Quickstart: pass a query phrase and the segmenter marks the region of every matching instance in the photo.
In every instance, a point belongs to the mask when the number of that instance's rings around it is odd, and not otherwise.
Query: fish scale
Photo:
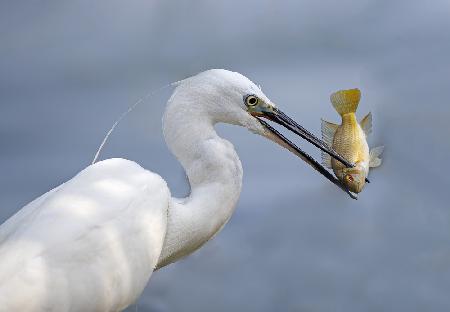
[[[369,162],[369,154],[364,132],[362,130],[357,121],[354,113],[350,113],[343,116],[341,125],[337,129],[334,138],[332,147],[339,153],[348,160],[356,164],[361,163]],[[333,170],[337,176],[342,174],[345,167],[342,163],[332,158],[332,164]]]

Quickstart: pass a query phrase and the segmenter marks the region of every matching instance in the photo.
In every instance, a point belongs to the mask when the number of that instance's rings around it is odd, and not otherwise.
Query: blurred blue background
[[[354,201],[294,156],[271,143],[240,128],[220,125],[219,133],[234,143],[244,166],[244,185],[236,213],[221,233],[198,252],[184,260],[156,272],[136,305],[130,311],[386,311],[450,311],[450,184],[448,164],[450,157],[450,65],[450,3],[446,1],[377,1],[373,0],[313,1],[175,1],[99,0],[60,1],[0,1],[0,223],[31,200],[72,177],[90,163],[101,140],[115,119],[130,105],[151,90],[210,68],[224,68],[240,72],[261,86],[265,94],[308,129],[319,135],[321,117],[334,122],[340,121],[329,101],[329,94],[341,88],[360,88],[363,96],[358,111],[359,118],[372,110],[374,124],[369,146],[385,145],[384,164],[369,175],[373,183],[366,186],[358,201]],[[114,132],[101,157],[126,157],[164,176],[176,197],[186,195],[188,188],[183,171],[164,143],[161,132],[161,117],[171,90],[166,89],[139,106]],[[299,140],[300,145],[320,160],[319,151]],[[261,194],[262,187],[272,190]]]

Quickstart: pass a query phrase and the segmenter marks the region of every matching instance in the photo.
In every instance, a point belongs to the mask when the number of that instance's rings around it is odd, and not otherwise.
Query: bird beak
[[[354,167],[355,165],[349,162],[330,147],[324,142],[305,129],[280,110],[274,107],[270,107],[270,109],[258,109],[258,111],[250,111],[250,114],[257,118],[267,131],[264,135],[269,139],[290,151],[302,159],[333,183],[343,190],[353,199],[357,199],[357,196],[350,192],[347,187],[318,162],[308,154],[306,153],[261,118],[267,119],[279,124],[293,132],[314,145],[329,155],[342,163],[347,167]]]

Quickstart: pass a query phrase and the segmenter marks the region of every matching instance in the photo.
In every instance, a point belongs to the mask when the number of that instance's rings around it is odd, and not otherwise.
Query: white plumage
[[[135,301],[143,290],[155,268],[159,268],[193,252],[214,236],[231,217],[240,194],[242,179],[242,166],[232,144],[218,136],[214,129],[214,124],[221,122],[239,125],[268,138],[302,156],[299,149],[279,136],[264,122],[256,117],[266,112],[274,112],[276,108],[255,84],[240,74],[224,70],[210,70],[179,82],[169,102],[164,116],[163,131],[167,144],[185,169],[191,188],[190,196],[180,199],[172,198],[165,182],[160,176],[144,169],[134,162],[122,159],[109,159],[89,166],[70,180],[38,198],[24,207],[0,227],[0,311],[121,311]],[[248,95],[259,98],[258,106],[247,106],[245,100]]]
[[[40,197],[26,206],[0,227],[0,311],[120,311],[133,302],[144,288],[158,260],[165,235],[170,195],[166,184],[162,178],[144,169],[135,163],[124,159],[109,159],[88,167],[72,179]]]

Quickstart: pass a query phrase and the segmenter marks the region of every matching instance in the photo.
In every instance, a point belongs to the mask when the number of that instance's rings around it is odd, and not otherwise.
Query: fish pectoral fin
[[[372,131],[372,115],[370,111],[360,122],[360,125],[364,132],[366,136],[367,137]]]
[[[381,165],[382,161],[382,160],[379,156],[383,153],[384,147],[385,146],[379,146],[371,149],[369,154],[370,158],[369,167],[377,167]]]
[[[322,138],[325,143],[330,147],[332,147],[334,137],[336,130],[338,127],[338,125],[321,119],[321,128]],[[331,163],[331,156],[328,154],[323,152],[321,153],[322,159],[322,163],[325,167],[330,168],[332,168]]]

